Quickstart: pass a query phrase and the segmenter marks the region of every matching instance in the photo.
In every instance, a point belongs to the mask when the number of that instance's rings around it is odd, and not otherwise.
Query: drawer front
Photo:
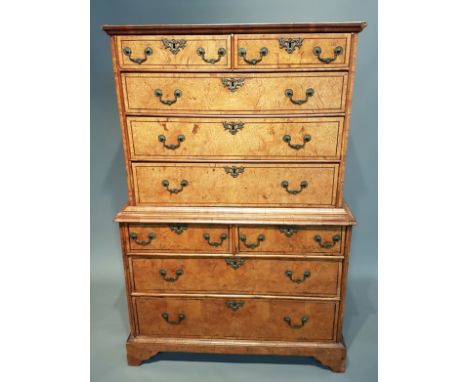
[[[239,252],[248,253],[256,252],[283,254],[311,254],[315,253],[322,254],[342,254],[344,250],[344,231],[342,227],[336,226],[305,227],[283,226],[240,226],[238,229],[238,242]]]
[[[336,196],[338,165],[334,164],[316,164],[310,165],[278,164],[267,165],[263,164],[239,164],[233,165],[228,163],[210,164],[164,164],[132,163],[136,198],[137,204],[155,205],[226,206],[333,206],[336,202]]]
[[[344,118],[337,117],[313,118],[169,118],[128,117],[127,123],[130,146],[130,155],[133,160],[189,159],[274,159],[301,160],[306,159],[329,160],[339,160],[341,156],[341,149]]]
[[[256,113],[274,114],[295,113],[315,113],[344,112],[348,77],[343,71],[333,73],[232,73],[218,74],[214,73],[198,74],[168,74],[126,73],[122,74],[125,108],[128,113],[137,114],[215,114],[226,113],[233,114]]]
[[[141,297],[135,299],[138,321],[139,336],[176,337],[236,338],[245,339],[294,340],[334,340],[335,313],[338,302],[320,302],[307,300],[299,301],[276,299],[242,299],[208,298],[204,299],[186,298]]]
[[[329,68],[342,67],[346,68],[349,64],[350,50],[350,43],[351,39],[350,34],[268,34],[260,35],[236,35],[234,38],[235,56],[234,60],[235,64],[235,68],[243,69],[304,68],[321,68],[325,69]]]
[[[231,252],[229,226],[208,225],[166,224],[129,224],[128,228],[129,242],[129,247],[130,251],[171,252],[206,253],[222,253]]]
[[[339,286],[339,277],[341,273],[341,262],[330,260],[309,260],[261,259],[243,258],[235,256],[226,258],[169,259],[165,258],[131,258],[131,264],[135,292],[155,293],[160,292],[197,292],[216,293],[220,292],[254,294],[258,293],[321,296],[337,296]]]
[[[230,36],[226,35],[208,36],[184,36],[176,35],[174,36],[121,36],[117,37],[117,53],[119,64],[122,69],[141,70],[156,70],[160,71],[183,70],[210,70],[214,71],[222,69],[230,69],[231,57]]]

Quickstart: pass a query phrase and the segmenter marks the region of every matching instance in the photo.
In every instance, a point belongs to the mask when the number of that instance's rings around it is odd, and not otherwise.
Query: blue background
[[[91,4],[91,289],[91,381],[251,381],[312,381],[377,381],[377,375],[377,1],[315,0],[256,0],[197,0],[148,1],[142,0],[93,0]],[[103,24],[214,23],[322,22],[367,21],[368,26],[359,36],[358,51],[344,194],[358,222],[353,232],[344,327],[344,336],[349,348],[347,372],[343,374],[334,374],[308,358],[292,357],[174,354],[160,354],[154,361],[139,367],[126,367],[124,344],[129,331],[118,229],[112,218],[127,200],[127,187],[113,75],[109,37],[100,29]]]

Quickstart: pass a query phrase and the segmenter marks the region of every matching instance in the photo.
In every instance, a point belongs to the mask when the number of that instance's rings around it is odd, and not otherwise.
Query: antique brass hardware
[[[177,235],[181,235],[185,229],[186,231],[188,227],[188,225],[184,224],[168,224],[168,228],[169,227],[171,231],[175,232]]]
[[[280,48],[281,48],[285,49],[287,53],[291,54],[293,53],[295,49],[299,49],[302,46],[303,38],[279,38],[278,40]]]
[[[298,150],[305,147],[306,143],[311,141],[312,137],[308,134],[305,134],[303,137],[303,144],[291,144],[291,136],[289,135],[284,135],[283,137],[283,141],[287,143],[289,147],[290,147],[293,149]]]
[[[180,144],[185,141],[185,136],[183,135],[178,135],[177,138],[178,143],[176,144],[166,144],[166,139],[165,135],[160,134],[158,137],[159,142],[161,142],[165,148],[172,150],[174,150],[180,147]]]
[[[165,48],[168,49],[175,55],[186,46],[186,40],[180,39],[181,40],[171,39],[163,39],[162,42]]]
[[[303,276],[303,278],[293,278],[293,272],[290,270],[286,270],[284,273],[286,277],[288,277],[292,282],[297,283],[301,283],[305,281],[311,275],[310,271],[304,271]]]
[[[245,263],[245,260],[241,258],[231,257],[225,259],[227,265],[232,267],[232,268],[236,270]]]
[[[244,128],[244,123],[240,121],[238,122],[223,122],[223,125],[225,129],[229,131],[232,135],[235,135],[239,130]]]
[[[318,46],[313,48],[313,54],[322,62],[326,64],[329,64],[337,59],[337,57],[343,53],[343,49],[341,46],[337,46],[334,50],[334,57],[332,58],[324,58],[320,57],[322,51],[320,47],[319,48]]]
[[[294,234],[298,232],[299,229],[296,227],[286,226],[282,226],[284,227],[279,227],[279,231],[285,235],[285,236],[289,238],[293,236]]]
[[[293,90],[291,89],[286,89],[284,95],[289,98],[292,103],[297,105],[301,105],[307,102],[310,96],[311,98],[314,94],[314,90],[312,88],[308,88],[306,91],[306,98],[297,100],[293,99]]]
[[[327,242],[323,243],[322,241],[322,237],[319,235],[315,235],[314,237],[314,241],[315,241],[323,248],[328,249],[332,248],[335,244],[341,240],[341,236],[337,234],[332,237],[332,242]]]
[[[289,190],[288,188],[289,184],[288,181],[285,180],[281,182],[281,187],[282,187],[290,194],[294,195],[298,194],[304,189],[308,187],[308,182],[304,180],[305,181],[301,181],[300,185],[300,189],[296,190]]]
[[[164,269],[160,269],[160,274],[166,282],[174,282],[178,280],[181,275],[183,275],[183,269],[179,268],[180,269],[176,269],[174,277],[166,277],[167,271]]]
[[[221,78],[222,83],[226,88],[232,92],[236,91],[239,88],[244,85],[245,79],[246,78]]]
[[[183,191],[184,187],[188,186],[189,182],[186,180],[185,179],[181,180],[180,184],[181,188],[174,188],[170,189],[169,186],[169,181],[165,179],[161,182],[161,183],[163,187],[164,187],[172,194],[176,194],[182,191]]]
[[[226,173],[230,175],[234,178],[236,178],[241,174],[244,172],[244,167],[240,166],[239,167],[233,166],[225,166],[224,168]]]
[[[134,240],[136,244],[140,245],[145,246],[151,243],[152,240],[156,238],[156,234],[153,232],[148,233],[147,238],[148,236],[148,240],[138,240],[138,234],[134,232],[130,232],[129,234],[129,238],[132,240]]]
[[[163,312],[161,315],[164,320],[170,324],[174,324],[175,325],[179,324],[185,319],[185,315],[183,312],[179,313],[178,318],[178,320],[171,320],[169,319],[169,315],[167,312]]]
[[[245,235],[241,234],[239,237],[240,241],[242,241],[246,247],[250,249],[254,249],[260,245],[261,243],[261,242],[265,241],[265,236],[262,234],[258,235],[256,243],[246,243],[247,239]]]
[[[250,59],[250,60],[246,58],[247,54],[247,52],[245,48],[239,48],[238,52],[241,57],[243,57],[244,61],[249,64],[251,65],[255,65],[260,62],[262,61],[263,57],[264,57],[268,54],[268,50],[266,47],[262,47],[259,52],[260,57],[258,58]]]
[[[210,59],[206,59],[205,56],[205,52],[204,48],[201,47],[197,49],[197,53],[203,60],[204,61],[210,64],[214,64],[220,61],[221,58],[226,55],[226,50],[223,48],[219,48],[218,51],[218,58],[216,59],[212,58]]]
[[[169,99],[163,100],[162,98],[163,94],[162,90],[158,88],[154,90],[154,94],[158,97],[161,103],[166,105],[170,106],[175,103],[176,103],[178,98],[182,96],[182,91],[178,89],[175,89],[174,94],[175,99]]]
[[[227,307],[229,307],[231,310],[236,311],[243,306],[244,306],[245,302],[243,301],[226,301],[225,303]]]
[[[305,315],[301,317],[301,323],[299,324],[293,324],[290,317],[288,316],[284,316],[283,318],[284,320],[291,328],[296,329],[302,328],[309,319],[310,318],[306,315]]]
[[[204,233],[203,236],[203,238],[207,241],[210,246],[217,247],[221,246],[224,241],[228,238],[228,235],[226,233],[222,233],[219,238],[221,240],[218,242],[211,242],[209,233]]]
[[[130,47],[125,47],[123,50],[124,55],[128,56],[129,60],[133,62],[140,65],[146,61],[148,57],[149,56],[153,54],[153,52],[152,48],[148,47],[144,49],[144,58],[133,58],[131,57],[132,51]]]

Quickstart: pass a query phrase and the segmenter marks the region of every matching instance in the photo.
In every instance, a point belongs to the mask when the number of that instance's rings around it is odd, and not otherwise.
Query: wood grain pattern
[[[345,111],[346,95],[348,76],[346,72],[336,72],[332,73],[286,73],[282,74],[268,73],[208,73],[204,74],[170,73],[122,73],[122,82],[126,112],[132,114],[156,114],[160,115],[169,114],[243,114],[254,113],[258,114],[337,113]],[[244,82],[237,90],[233,91],[224,86],[222,80],[228,78],[241,78]],[[309,87],[313,89],[314,93],[303,105],[295,105],[285,94],[286,89],[292,89],[294,101],[306,99],[306,91]],[[160,89],[162,93],[162,101],[178,100],[171,105],[165,105],[155,94],[155,89]],[[183,94],[177,99],[174,94],[178,88]]]
[[[341,261],[316,259],[312,260],[293,260],[281,259],[273,261],[267,258],[242,258],[233,257],[229,258],[130,258],[134,285],[133,290],[137,292],[155,293],[168,292],[195,292],[218,293],[222,291],[226,293],[263,294],[322,296],[337,296],[339,292],[341,269]],[[284,273],[291,270],[291,278]],[[304,277],[304,272],[309,272],[310,276]],[[301,283],[290,279],[297,280],[305,280]],[[177,277],[177,271],[183,272]],[[237,268],[228,264],[236,264]]]
[[[221,298],[206,298],[202,299],[190,298],[140,297],[134,298],[137,311],[139,336],[148,336],[210,338],[267,339],[298,340],[306,341],[317,340],[333,340],[336,302],[300,301],[281,299],[270,301],[252,298],[236,299],[232,302],[244,303],[236,311],[225,305],[232,300]],[[284,320],[285,315],[290,317],[292,325],[300,325],[302,316],[308,316],[308,320],[302,328],[291,328]],[[169,320],[176,322],[180,320],[179,324],[168,323],[161,315],[168,312]],[[181,312],[186,316],[183,320],[178,319]]]
[[[132,160],[225,160],[232,159],[243,160],[256,159],[285,160],[339,160],[341,155],[341,145],[344,119],[339,117],[315,118],[204,118],[144,117],[127,117],[128,135],[130,146],[130,155]],[[289,146],[298,144],[303,145],[303,148],[296,149]],[[287,134],[290,138],[290,144],[283,139]],[[312,137],[310,141],[304,142],[305,135]],[[183,143],[178,140],[181,134],[184,138]],[[180,146],[174,149],[170,147],[171,144]],[[159,140],[162,135],[165,141]]]
[[[161,36],[117,36],[118,56],[121,69],[128,69],[135,70],[146,69],[162,71],[191,70],[204,70],[215,71],[221,69],[227,69],[231,67],[231,38],[229,35],[207,36],[187,35],[189,36],[169,35]],[[184,46],[175,54],[165,47],[162,40],[174,40],[185,40]],[[131,61],[129,57],[122,52],[126,48],[132,49],[132,58],[145,58],[144,52],[146,48],[152,48],[152,54],[146,56],[146,60],[140,64]],[[212,64],[204,61],[197,51],[200,47],[205,50],[205,57],[207,60],[220,58],[218,62]],[[226,55],[219,57],[218,54],[219,49],[225,49]]]
[[[316,207],[320,206],[329,207],[334,206],[336,202],[336,187],[338,164],[283,165],[242,164],[243,172],[236,177],[229,175],[225,168],[231,167],[229,163],[211,164],[167,164],[133,163],[133,170],[135,182],[136,203],[141,205],[204,206],[299,206]],[[300,183],[305,181],[309,184],[296,195],[288,193],[281,183],[286,180],[289,184],[288,189],[293,192],[301,189]],[[167,188],[183,189],[177,193],[170,193]],[[189,183],[185,188],[180,185],[185,180]],[[168,187],[163,186],[164,179],[170,183]]]
[[[343,68],[347,68],[349,60],[350,34],[287,34],[283,33],[281,34],[269,34],[235,35],[233,48],[234,54],[234,68],[239,69],[247,69],[251,70],[260,69],[272,69],[283,68],[287,69],[300,68],[322,68],[327,69],[339,67]],[[300,47],[296,48],[290,53],[279,45],[280,38],[287,39],[301,39]],[[320,56],[322,59],[327,58],[335,58],[334,49],[339,46],[343,48],[343,52],[336,57],[336,59],[327,64],[321,61],[313,52],[314,47],[320,47],[322,52]],[[261,61],[253,65],[245,61],[243,56],[239,55],[239,49],[245,49],[247,53],[246,58],[250,60],[254,58],[262,58]],[[259,54],[261,48],[265,48],[269,51],[265,56],[261,57]]]

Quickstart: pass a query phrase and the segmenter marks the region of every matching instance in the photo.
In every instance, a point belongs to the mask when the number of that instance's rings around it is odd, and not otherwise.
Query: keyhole
[[[176,49],[176,43],[175,42],[171,42],[172,49]]]

